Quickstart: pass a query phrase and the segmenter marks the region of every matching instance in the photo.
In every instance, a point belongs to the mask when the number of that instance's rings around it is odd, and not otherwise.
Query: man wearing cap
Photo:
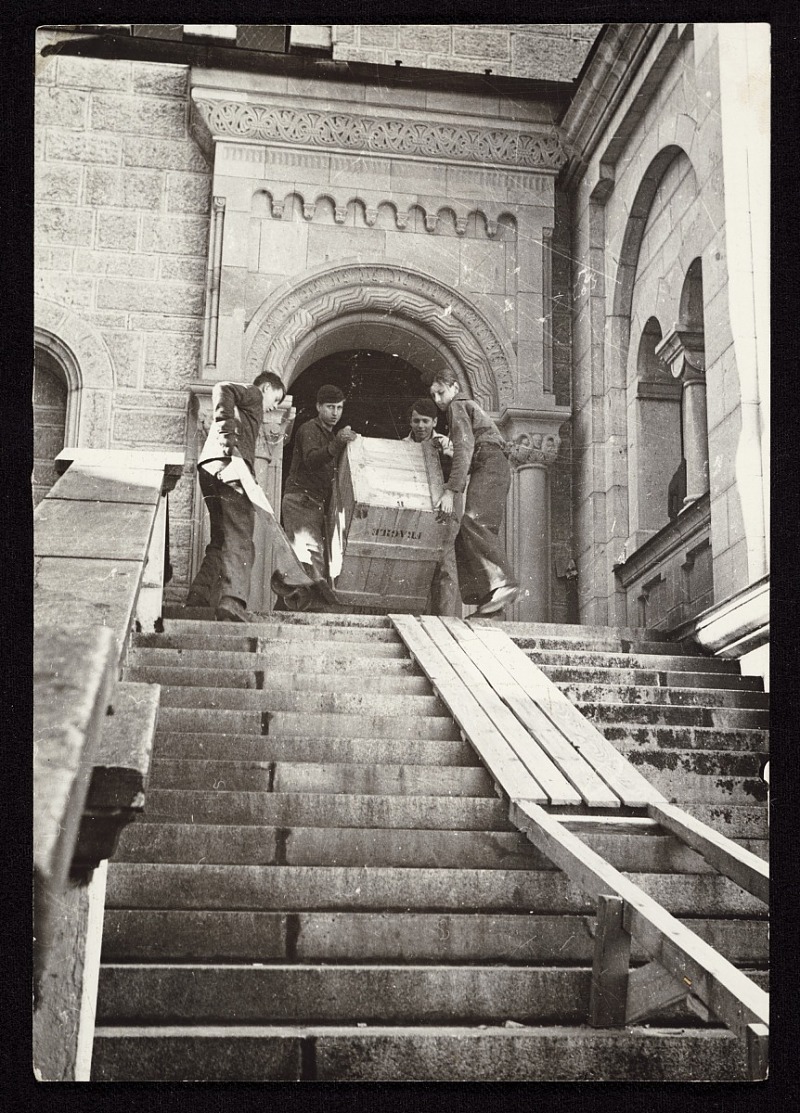
[[[296,433],[291,465],[284,492],[282,506],[282,523],[296,556],[315,585],[327,585],[325,541],[325,511],[332,491],[336,460],[348,443],[358,438],[348,425],[334,433],[343,411],[344,395],[338,387],[324,384],[318,391],[316,401],[317,417],[303,424]]]
[[[215,384],[212,391],[213,421],[204,446],[198,458],[198,479],[210,520],[210,537],[201,566],[191,585],[186,602],[188,607],[212,607],[218,620],[244,622],[252,620],[246,609],[255,554],[253,539],[255,510],[230,464],[233,457],[240,457],[254,478],[255,448],[264,412],[275,410],[285,396],[285,387],[274,373],[261,372],[252,384],[223,381]]]
[[[459,597],[454,542],[463,508],[463,499],[459,496],[452,518],[448,523],[448,534],[440,563],[436,566],[430,590],[430,613],[439,616],[455,616]],[[430,440],[435,444],[439,452],[445,480],[448,478],[453,454],[453,446],[449,438],[435,431],[438,415],[438,409],[430,397],[421,397],[414,402],[409,412],[410,433],[403,439],[407,442],[421,443]]]

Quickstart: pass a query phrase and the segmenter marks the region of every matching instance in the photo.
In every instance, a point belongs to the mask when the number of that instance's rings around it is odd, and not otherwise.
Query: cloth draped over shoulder
[[[254,473],[256,443],[263,418],[263,397],[260,389],[252,384],[223,381],[215,384],[212,391],[212,424],[202,450],[198,458],[198,465],[238,454],[244,459],[250,470]]]

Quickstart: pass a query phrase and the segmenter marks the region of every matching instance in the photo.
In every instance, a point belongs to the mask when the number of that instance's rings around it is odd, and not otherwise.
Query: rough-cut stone
[[[79,249],[74,254],[74,268],[76,272],[82,273],[142,278],[155,278],[158,262],[156,257],[137,254],[121,253],[112,253],[108,251],[95,251],[87,249]]]
[[[146,332],[161,332],[165,331],[179,333],[189,333],[197,335],[201,334],[203,329],[203,321],[198,317],[168,316],[161,316],[153,314],[138,314],[132,313],[129,319],[129,325],[132,330]]]
[[[208,213],[210,209],[210,199],[211,181],[208,175],[181,173],[170,173],[167,180],[166,207],[169,212],[190,213]]]
[[[134,63],[133,70],[133,86],[134,92],[166,97],[185,97],[188,84],[188,66],[159,63]]]
[[[137,387],[139,383],[142,358],[143,340],[141,336],[132,332],[107,331],[102,334],[110,353],[114,370],[114,383],[117,388]]]
[[[66,274],[45,272],[37,275],[34,283],[36,295],[69,307],[85,308],[91,306],[94,284],[93,279]]]
[[[163,391],[120,390],[115,395],[115,407],[139,409],[144,408],[186,410],[187,398],[186,392],[181,390]]]
[[[59,88],[40,88],[36,88],[35,101],[35,119],[37,127],[48,126],[71,128],[81,128],[85,126],[89,97],[87,93]]]
[[[185,437],[185,419],[183,415],[162,413],[157,411],[139,410],[119,410],[114,413],[113,441],[116,446],[147,444],[172,447],[177,445],[182,447]]]
[[[506,60],[510,55],[509,32],[501,30],[489,31],[470,29],[457,25],[453,27],[453,51],[457,56],[476,57],[484,60]]]
[[[205,281],[206,269],[206,262],[199,258],[177,256],[173,257],[166,257],[162,256],[160,260],[159,277],[164,280],[201,284]]]
[[[93,129],[134,134],[180,138],[186,134],[186,106],[182,100],[149,98],[133,95],[106,93],[93,94],[91,109],[91,124]]]
[[[99,286],[97,303],[99,308],[124,309],[131,311],[167,314],[184,314],[201,313],[203,308],[204,289],[200,286],[188,286],[184,284],[173,284],[169,286],[141,281],[109,280]]]
[[[123,147],[123,164],[127,166],[148,167],[163,170],[171,169],[211,173],[209,166],[196,144],[188,138],[184,141],[157,139],[141,136],[126,136],[122,139]]]
[[[359,36],[359,42],[362,47],[375,48],[393,48],[396,43],[397,29],[389,25],[360,25],[358,30]]]
[[[160,208],[163,191],[163,174],[153,170],[114,170],[102,168],[92,168],[87,171],[86,190],[86,200],[89,205],[123,208],[134,208],[152,211]]]
[[[93,163],[116,165],[120,162],[122,141],[119,136],[51,130],[46,138],[46,153],[48,160],[78,162],[82,164]]]
[[[80,167],[48,166],[37,167],[34,179],[34,197],[37,202],[47,201],[77,204],[79,197],[82,171]]]
[[[139,225],[139,216],[132,213],[104,212],[97,213],[97,225],[95,245],[100,248],[108,248],[133,252],[136,248]]]
[[[532,36],[514,36],[512,44],[512,52],[514,76],[546,80],[572,80],[580,70],[587,52],[586,41],[561,39],[553,36],[544,37]]]
[[[168,217],[149,216],[144,218],[142,244],[144,250],[175,254],[206,256],[209,220],[205,218],[176,215]]]
[[[96,59],[71,56],[60,56],[58,60],[58,85],[96,90],[128,91],[130,87],[130,63],[116,59]]]
[[[159,389],[175,389],[196,379],[198,374],[200,347],[199,338],[186,335],[175,335],[152,333],[146,339],[144,365],[144,386]]]
[[[83,245],[90,241],[94,215],[89,211],[52,205],[37,205],[34,214],[35,239],[37,243],[61,243],[77,245]]]
[[[398,42],[400,47],[428,53],[448,53],[451,45],[451,28],[447,25],[401,25],[398,29]]]

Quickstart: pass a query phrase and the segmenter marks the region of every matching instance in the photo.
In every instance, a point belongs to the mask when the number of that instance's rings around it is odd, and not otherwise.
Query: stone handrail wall
[[[121,829],[142,809],[158,702],[159,687],[117,683],[130,633],[134,626],[151,628],[161,614],[167,494],[181,474],[184,454],[70,449],[61,452],[55,467],[64,473],[34,512],[34,1070],[40,1080],[87,1080],[104,891],[104,869],[97,869],[112,853]],[[142,689],[132,701],[130,688]]]

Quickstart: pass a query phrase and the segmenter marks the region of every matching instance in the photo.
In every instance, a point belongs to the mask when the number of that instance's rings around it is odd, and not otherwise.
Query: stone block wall
[[[557,81],[571,81],[577,76],[590,47],[600,29],[601,24],[549,24],[401,25],[336,25],[332,27],[333,56],[336,60],[367,62],[383,65],[435,69]]]
[[[107,355],[114,377],[108,406],[96,435],[105,447],[185,448],[188,383],[197,379],[202,333],[211,172],[188,128],[188,66],[53,56],[37,59],[35,203],[35,293],[48,312],[38,323],[51,328],[58,340],[65,319],[79,319],[80,326]],[[172,551],[176,582],[188,575],[189,504],[187,475],[170,498]],[[89,369],[77,369],[90,386]]]
[[[575,190],[573,207],[574,303],[573,358],[576,543],[580,576],[580,610],[582,622],[611,622],[626,609],[614,576],[613,565],[630,558],[638,542],[635,507],[630,507],[633,423],[630,388],[641,332],[649,316],[656,316],[665,333],[678,322],[680,295],[689,265],[696,257],[702,258],[710,479],[710,505],[715,599],[721,600],[747,583],[746,499],[738,487],[736,459],[741,444],[742,410],[730,318],[720,100],[715,25],[703,25],[700,36],[683,26],[663,25],[644,65],[621,101]],[[636,243],[641,236],[641,253],[630,251],[631,232]],[[620,150],[620,133],[627,136]]]

